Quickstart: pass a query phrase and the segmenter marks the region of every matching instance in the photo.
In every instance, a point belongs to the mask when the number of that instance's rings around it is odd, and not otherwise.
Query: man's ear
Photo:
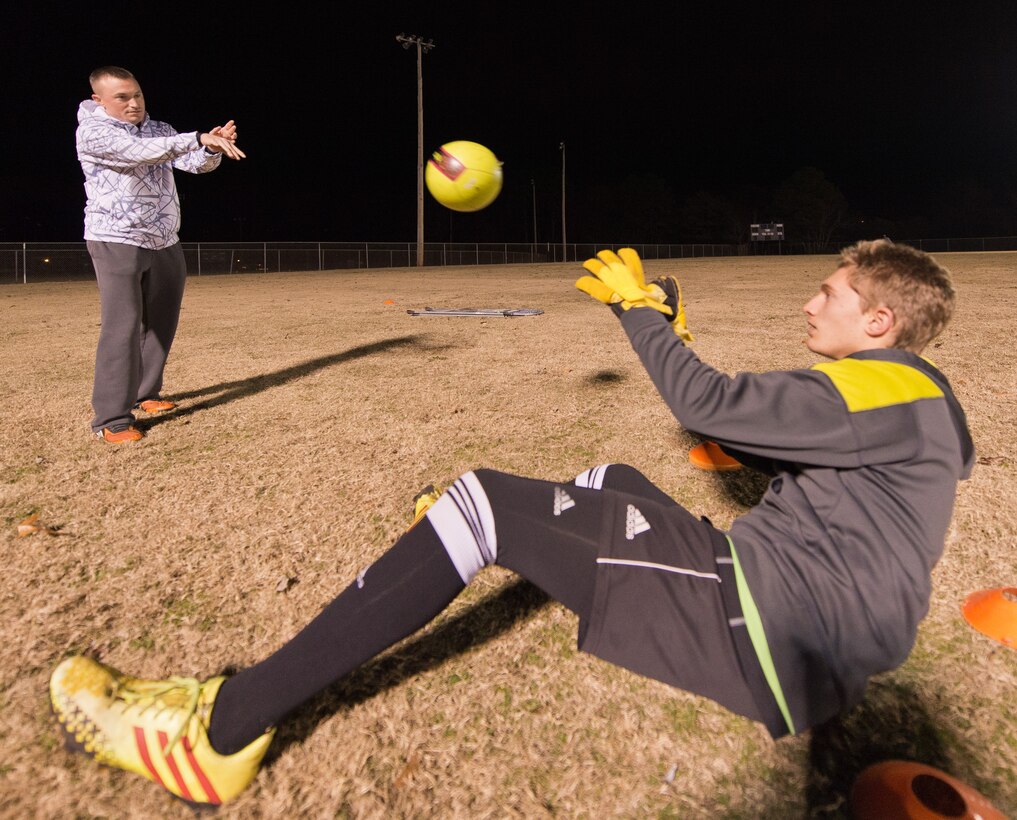
[[[868,312],[866,318],[865,331],[867,335],[874,339],[887,340],[892,343],[895,335],[894,331],[896,320],[892,309],[885,305],[880,305]]]

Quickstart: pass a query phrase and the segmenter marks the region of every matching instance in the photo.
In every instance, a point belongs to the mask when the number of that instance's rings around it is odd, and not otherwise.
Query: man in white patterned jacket
[[[179,239],[180,211],[173,170],[204,174],[218,167],[223,155],[236,160],[247,156],[236,146],[236,126],[232,120],[207,132],[178,133],[171,125],[149,118],[141,88],[132,73],[114,65],[93,70],[89,78],[93,94],[79,105],[75,148],[84,173],[86,197],[84,235],[96,274],[101,303],[101,329],[97,348],[92,403],[92,431],[99,439],[113,444],[140,440],[144,435],[135,425],[134,410],[154,414],[172,409],[174,403],[160,399],[165,364],[177,327],[186,276],[186,263]]]

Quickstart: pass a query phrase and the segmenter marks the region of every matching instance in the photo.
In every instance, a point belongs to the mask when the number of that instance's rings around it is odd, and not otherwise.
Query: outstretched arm
[[[859,442],[843,399],[830,379],[816,370],[736,374],[734,378],[706,364],[683,342],[691,340],[676,277],[664,277],[648,284],[634,249],[622,249],[617,255],[605,250],[583,265],[592,275],[579,278],[576,287],[611,307],[619,317],[636,353],[664,401],[683,427],[737,451],[737,459],[753,457],[844,467],[860,466]],[[900,436],[896,428],[887,425],[882,437],[872,437],[872,449],[887,449]]]

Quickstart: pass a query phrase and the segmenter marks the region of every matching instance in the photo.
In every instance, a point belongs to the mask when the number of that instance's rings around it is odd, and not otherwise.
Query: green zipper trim
[[[762,670],[791,734],[795,734],[794,724],[781,687],[760,616],[741,568],[734,545],[730,537],[726,536],[730,547],[739,599],[748,632]]]

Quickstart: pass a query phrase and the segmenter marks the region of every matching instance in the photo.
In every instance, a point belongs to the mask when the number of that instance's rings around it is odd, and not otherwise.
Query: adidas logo
[[[641,512],[630,503],[627,508],[626,521],[626,539],[633,540],[635,536],[652,529]]]
[[[575,501],[560,487],[556,486],[554,498],[554,516],[560,516],[562,512],[575,506]]]

